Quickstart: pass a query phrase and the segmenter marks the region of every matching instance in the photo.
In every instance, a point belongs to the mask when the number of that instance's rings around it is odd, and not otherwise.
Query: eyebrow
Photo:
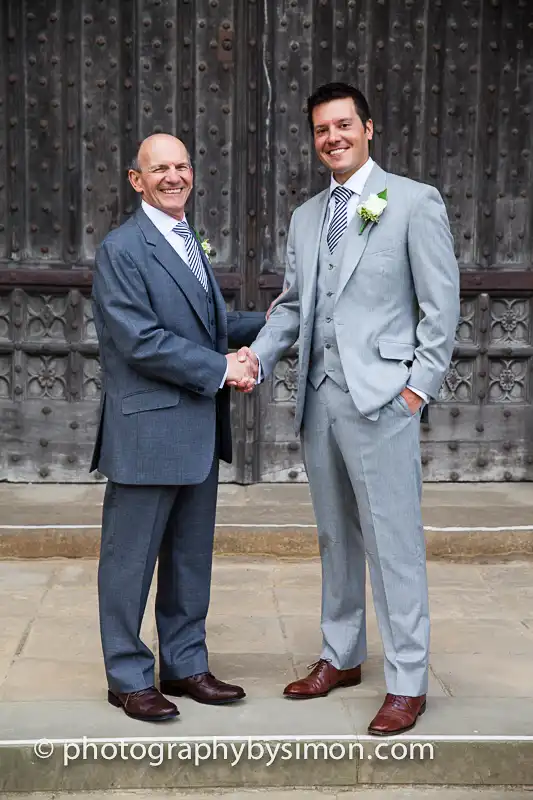
[[[351,122],[353,118],[347,117],[349,118],[343,118],[331,121],[336,124],[341,124],[347,122]],[[319,128],[324,126],[325,125],[330,124],[326,122],[316,124],[315,128]]]
[[[165,163],[161,163],[149,167],[147,171],[154,171],[160,168],[162,168],[170,166],[170,165]],[[182,166],[189,166],[188,162],[183,161],[185,162],[179,162],[173,166],[181,167]]]

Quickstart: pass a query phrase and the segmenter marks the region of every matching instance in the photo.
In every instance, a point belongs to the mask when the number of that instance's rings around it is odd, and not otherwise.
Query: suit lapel
[[[180,257],[143,211],[140,208],[136,215],[136,221],[143,232],[148,243],[152,245],[154,255],[161,265],[175,282],[187,299],[205,328],[209,333],[209,325],[206,316],[206,307],[201,294],[204,290],[188,266]]]
[[[337,302],[351,276],[358,266],[375,224],[369,223],[362,234],[360,234],[361,224],[361,217],[357,213],[350,223],[344,235],[343,256],[335,302]],[[376,194],[386,188],[387,173],[376,164],[374,164],[359,200],[357,204],[366,202],[370,194]],[[386,217],[386,209],[383,218],[378,224],[383,224]]]
[[[317,202],[308,222],[307,230],[313,233],[306,236],[301,261],[303,275],[310,280],[304,280],[301,302],[302,308],[302,314],[305,320],[314,315],[319,254],[323,226],[327,214],[329,202],[329,188],[317,196]]]

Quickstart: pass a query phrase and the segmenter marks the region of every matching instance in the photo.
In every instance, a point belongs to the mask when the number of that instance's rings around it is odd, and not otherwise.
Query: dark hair
[[[348,84],[340,82],[335,82],[320,86],[308,99],[307,103],[308,109],[308,121],[312,133],[314,129],[313,124],[313,112],[316,107],[325,103],[338,99],[350,98],[353,100],[357,113],[360,118],[363,125],[366,130],[366,125],[371,116],[369,105],[365,97],[361,91],[354,87]]]

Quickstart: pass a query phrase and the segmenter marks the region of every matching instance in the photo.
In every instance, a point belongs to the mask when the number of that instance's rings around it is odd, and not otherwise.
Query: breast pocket
[[[367,249],[365,252],[365,257],[373,258],[378,257],[389,257],[395,254],[399,255],[397,247],[388,247],[384,248],[379,246],[375,249]]]

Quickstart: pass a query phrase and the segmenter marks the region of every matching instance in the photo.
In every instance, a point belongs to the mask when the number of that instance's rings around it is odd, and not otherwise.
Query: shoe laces
[[[313,670],[320,667],[324,664],[332,664],[331,659],[325,658],[320,658],[315,662],[311,664],[306,667],[310,670]]]
[[[410,697],[406,696],[395,695],[392,702],[392,706],[395,707],[404,707],[405,704],[409,704]]]

